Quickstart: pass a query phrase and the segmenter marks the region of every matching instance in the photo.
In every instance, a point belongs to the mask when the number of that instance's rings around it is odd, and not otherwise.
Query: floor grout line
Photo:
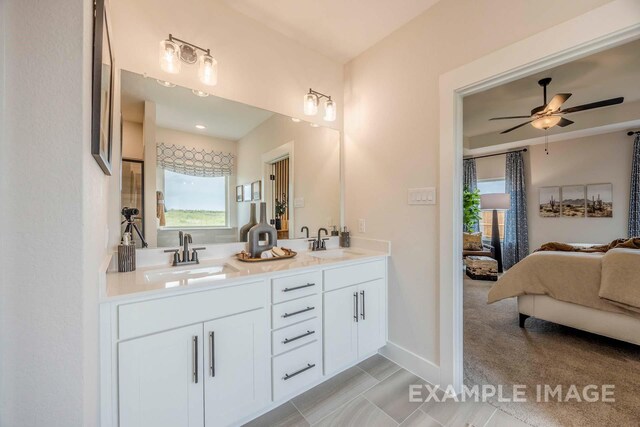
[[[367,397],[363,395],[362,397],[368,402],[378,409],[390,419],[394,423],[398,426],[401,424],[399,423],[385,411],[373,402],[370,401]]]
[[[310,421],[304,416],[304,415],[297,407],[293,401],[294,400],[289,400],[289,401],[296,410],[309,425],[310,427],[311,425]]]

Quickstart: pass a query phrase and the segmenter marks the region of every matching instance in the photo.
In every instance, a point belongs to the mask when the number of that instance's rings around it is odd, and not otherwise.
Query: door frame
[[[463,381],[463,306],[462,300],[463,284],[461,258],[462,248],[462,188],[463,128],[462,115],[463,97],[471,95],[518,79],[640,38],[640,8],[636,0],[615,0],[584,14],[508,46],[440,76],[440,131],[439,154],[440,167],[439,252],[439,326],[440,348],[439,354],[440,386],[444,388],[450,385],[458,392],[462,391]]]

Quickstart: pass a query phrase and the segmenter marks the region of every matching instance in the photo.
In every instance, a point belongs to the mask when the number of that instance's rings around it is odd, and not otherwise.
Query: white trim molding
[[[462,238],[462,156],[463,152],[462,107],[463,97],[489,89],[515,80],[625,43],[640,38],[640,3],[636,0],[616,0],[591,11],[492,53],[440,76],[440,241],[439,299],[440,385],[451,385],[460,392],[463,383],[462,288],[461,244]]]

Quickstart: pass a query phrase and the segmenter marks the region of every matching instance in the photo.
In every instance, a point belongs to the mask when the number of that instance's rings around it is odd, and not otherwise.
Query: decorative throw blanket
[[[490,290],[488,297],[488,304],[507,298],[523,295],[546,295],[558,300],[569,302],[605,311],[621,313],[640,318],[640,250],[640,239],[628,239],[613,245],[611,250],[607,244],[607,250],[593,251],[585,253],[570,245],[560,246],[561,250],[553,251],[546,249],[532,254],[507,271]]]
[[[552,242],[546,243],[534,252],[550,251],[571,252],[580,252],[591,253],[600,252],[605,253],[614,248],[627,248],[640,250],[640,237],[634,237],[636,238],[622,239],[614,239],[611,243],[604,245],[582,246],[574,246],[566,243]]]

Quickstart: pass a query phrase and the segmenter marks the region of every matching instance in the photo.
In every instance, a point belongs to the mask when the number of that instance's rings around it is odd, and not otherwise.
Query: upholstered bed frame
[[[526,295],[518,297],[518,306],[520,327],[524,328],[527,317],[533,317],[593,333],[635,344],[640,346],[640,319],[622,314],[604,311],[558,300],[542,295]]]

